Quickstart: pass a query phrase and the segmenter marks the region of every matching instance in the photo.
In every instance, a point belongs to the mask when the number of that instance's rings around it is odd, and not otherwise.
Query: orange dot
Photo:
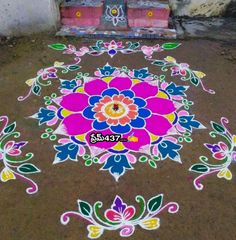
[[[148,17],[152,17],[153,15],[153,11],[148,11],[147,14]]]
[[[77,10],[76,15],[79,19],[81,17],[81,13],[82,12],[78,11]]]

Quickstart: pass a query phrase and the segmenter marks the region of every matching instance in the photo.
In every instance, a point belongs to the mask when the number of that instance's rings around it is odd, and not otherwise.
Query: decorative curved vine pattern
[[[213,131],[209,133],[212,138],[216,138],[218,136],[223,138],[223,140],[215,144],[205,143],[205,147],[210,150],[214,159],[217,163],[211,164],[206,156],[200,156],[200,163],[195,164],[191,166],[190,171],[200,174],[201,175],[194,180],[194,185],[197,190],[202,190],[203,188],[202,180],[206,177],[211,175],[216,174],[218,178],[223,178],[227,180],[232,180],[232,174],[229,168],[230,168],[231,164],[236,161],[236,135],[232,135],[227,128],[228,119],[223,117],[220,124],[215,122],[211,122],[211,124]]]
[[[156,60],[152,59],[153,54],[161,52],[165,50],[170,50],[178,48],[182,44],[176,43],[165,43],[161,45],[158,44],[154,46],[142,46],[137,42],[133,43],[128,41],[124,46],[122,42],[117,42],[113,40],[110,42],[103,42],[102,40],[98,40],[94,46],[83,47],[77,50],[75,46],[71,45],[66,46],[65,44],[58,43],[49,45],[50,48],[56,50],[61,51],[65,54],[69,54],[74,55],[75,63],[69,64],[65,64],[64,62],[60,62],[56,61],[53,66],[48,67],[42,69],[37,72],[37,76],[33,78],[27,80],[26,83],[30,88],[27,94],[24,96],[17,97],[20,102],[26,99],[32,94],[36,95],[40,95],[42,88],[51,85],[52,81],[58,78],[59,73],[65,74],[69,72],[77,71],[81,68],[80,64],[82,57],[86,55],[95,56],[99,56],[105,53],[109,55],[111,58],[118,54],[118,53],[125,54],[143,53],[147,60],[151,60],[154,65],[161,66],[163,71],[167,71],[168,67],[175,68],[175,75],[182,75],[181,79],[181,80],[185,81],[190,80],[196,87],[200,83],[205,91],[206,90],[201,80],[205,75],[204,73],[197,71],[193,71],[188,68],[186,64],[177,64],[174,58],[168,57],[164,60]],[[213,90],[208,90],[208,92],[213,93]],[[183,75],[184,70],[187,73]],[[181,74],[177,74],[178,71]]]
[[[67,225],[72,217],[80,218],[86,220],[89,224],[87,228],[89,233],[88,238],[92,239],[96,239],[100,237],[105,231],[120,231],[120,237],[128,237],[134,234],[136,226],[140,226],[142,228],[146,230],[157,230],[160,226],[160,220],[157,216],[163,212],[167,210],[168,212],[173,214],[178,212],[179,208],[178,203],[174,202],[169,202],[163,206],[163,194],[160,194],[150,199],[146,204],[145,199],[140,195],[136,197],[136,201],[139,205],[139,211],[134,206],[125,204],[120,196],[116,196],[110,209],[108,209],[101,215],[100,210],[102,207],[102,202],[97,202],[92,206],[88,203],[84,201],[80,200],[77,201],[79,210],[77,211],[69,211],[62,214],[61,218],[61,222],[63,225]]]
[[[38,192],[38,187],[36,183],[32,180],[25,176],[30,174],[39,173],[40,171],[36,166],[28,162],[33,158],[33,153],[27,153],[22,159],[21,155],[22,153],[21,149],[29,142],[23,141],[16,142],[14,139],[20,138],[20,133],[15,131],[16,126],[16,122],[9,124],[8,116],[0,116],[0,122],[1,126],[0,129],[0,162],[2,162],[3,167],[0,174],[0,178],[2,182],[6,182],[10,180],[20,179],[24,182],[30,186],[25,190],[29,194],[33,194]]]

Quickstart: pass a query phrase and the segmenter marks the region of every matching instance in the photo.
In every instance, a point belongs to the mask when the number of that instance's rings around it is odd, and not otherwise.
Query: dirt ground
[[[202,143],[215,141],[209,138],[210,120],[219,121],[222,116],[228,117],[230,122],[229,127],[232,133],[236,133],[235,109],[236,81],[236,44],[204,40],[194,40],[182,41],[182,46],[178,49],[160,54],[160,58],[170,55],[176,58],[179,62],[188,62],[193,69],[200,70],[207,74],[205,84],[217,92],[214,96],[192,86],[188,91],[188,99],[195,103],[191,110],[198,120],[206,126],[209,130],[197,130],[193,132],[193,144],[184,144],[181,154],[183,164],[175,163],[168,159],[159,163],[157,169],[151,168],[147,165],[136,163],[134,171],[129,171],[116,183],[109,173],[98,171],[100,166],[85,167],[82,160],[76,163],[70,161],[62,164],[52,165],[55,153],[52,142],[40,138],[44,127],[38,127],[37,121],[25,118],[36,112],[43,104],[42,96],[48,95],[59,87],[56,82],[52,87],[44,88],[41,97],[32,96],[24,102],[18,102],[17,97],[26,93],[28,88],[25,84],[25,80],[34,77],[40,68],[53,65],[54,60],[69,62],[73,57],[63,55],[59,52],[48,49],[47,45],[58,42],[67,44],[71,43],[77,46],[91,45],[96,39],[81,39],[37,36],[15,39],[0,44],[0,115],[8,115],[11,121],[17,121],[17,128],[21,133],[23,139],[30,142],[25,150],[32,151],[35,155],[32,161],[41,169],[42,173],[31,176],[39,184],[39,192],[35,195],[30,196],[25,193],[25,184],[18,180],[0,184],[1,191],[0,198],[0,239],[11,240],[77,240],[87,239],[87,222],[73,218],[67,226],[63,226],[60,222],[60,215],[67,210],[77,210],[77,198],[82,199],[92,204],[98,200],[104,202],[104,209],[112,204],[114,197],[118,194],[129,204],[135,204],[135,195],[141,195],[148,199],[160,193],[165,193],[164,202],[175,201],[179,203],[180,209],[178,213],[173,215],[165,212],[160,215],[161,221],[161,228],[155,231],[147,231],[138,227],[130,239],[137,240],[236,240],[236,190],[235,165],[230,166],[234,177],[231,181],[220,179],[214,175],[204,180],[204,190],[200,192],[194,189],[191,178],[195,176],[188,171],[189,167],[198,160],[199,156],[208,153]],[[151,72],[156,70],[140,56],[135,57],[119,55],[111,59],[108,55],[99,57],[85,57],[83,63],[84,71],[93,72],[97,67],[102,66],[107,62],[116,66],[126,65],[133,68],[149,66]],[[115,240],[120,239],[118,231],[112,232],[106,231],[100,240]],[[163,42],[156,39],[156,41],[139,41],[143,44],[152,45]],[[176,77],[176,83],[181,83]]]

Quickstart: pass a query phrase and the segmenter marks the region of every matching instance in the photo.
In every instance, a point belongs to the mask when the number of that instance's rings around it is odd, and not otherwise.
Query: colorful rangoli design
[[[220,124],[215,122],[211,122],[211,124],[213,131],[209,133],[212,138],[216,138],[217,136],[222,137],[225,141],[221,141],[216,144],[204,143],[205,147],[211,151],[213,157],[216,161],[216,163],[210,163],[208,158],[205,156],[201,156],[200,159],[201,163],[198,163],[191,166],[190,171],[200,174],[201,175],[194,180],[194,185],[197,190],[203,190],[203,185],[201,182],[204,178],[210,175],[217,174],[217,178],[224,178],[227,180],[232,180],[232,174],[229,168],[232,163],[236,161],[236,135],[232,135],[227,128],[226,124],[230,121],[223,117]]]
[[[22,153],[22,148],[29,142],[23,141],[17,142],[11,138],[20,138],[20,133],[15,131],[16,126],[16,122],[9,124],[8,116],[0,116],[0,122],[2,125],[0,128],[0,162],[2,162],[2,169],[0,174],[0,178],[2,182],[6,182],[10,180],[20,179],[28,184],[30,186],[25,190],[29,194],[33,194],[38,192],[38,186],[34,181],[24,175],[39,173],[40,171],[36,166],[28,161],[33,158],[33,153],[27,153],[23,158],[21,157]]]
[[[168,210],[168,212],[173,214],[178,212],[180,206],[175,202],[169,202],[163,206],[163,193],[152,198],[146,203],[144,198],[141,196],[137,196],[136,200],[139,205],[140,209],[138,212],[135,207],[124,203],[120,196],[116,196],[112,205],[111,208],[106,210],[104,214],[99,213],[102,206],[102,202],[97,202],[92,206],[88,203],[84,201],[80,200],[77,201],[79,210],[78,211],[69,211],[64,213],[61,217],[61,223],[65,225],[69,223],[71,217],[75,217],[84,219],[90,224],[87,228],[89,233],[87,238],[93,239],[97,239],[103,234],[105,230],[110,231],[115,231],[120,230],[120,237],[129,237],[134,233],[136,225],[146,230],[157,230],[160,226],[160,220],[157,216],[161,214],[163,211]]]
[[[81,156],[86,160],[85,163],[88,167],[93,163],[97,163],[102,165],[101,170],[107,170],[113,175],[116,180],[125,173],[126,170],[133,169],[133,165],[137,162],[135,152],[143,153],[144,155],[139,158],[140,162],[148,161],[151,166],[156,167],[156,161],[169,158],[177,162],[182,162],[178,151],[183,147],[179,142],[184,141],[191,142],[191,134],[193,129],[200,129],[205,128],[187,110],[192,103],[187,100],[185,92],[188,88],[187,86],[179,86],[172,82],[168,83],[149,72],[148,68],[129,70],[127,68],[121,69],[106,64],[104,67],[100,68],[94,73],[95,77],[84,76],[83,79],[61,80],[61,84],[60,89],[63,96],[55,97],[46,97],[46,107],[39,108],[39,112],[31,117],[38,119],[40,125],[45,124],[49,126],[58,126],[55,130],[48,128],[42,138],[48,138],[51,132],[50,139],[55,140],[60,134],[66,137],[58,139],[59,144],[54,147],[57,152],[54,163],[60,163],[68,160],[77,161],[77,155]],[[86,145],[90,151],[86,151]]]

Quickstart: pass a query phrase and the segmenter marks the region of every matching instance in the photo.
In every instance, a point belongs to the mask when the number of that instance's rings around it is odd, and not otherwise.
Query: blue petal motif
[[[99,100],[103,97],[99,96],[91,96],[89,99],[89,103],[92,107],[95,103],[99,102]]]
[[[146,118],[150,117],[151,115],[151,111],[147,109],[142,108],[138,110],[139,116],[139,117]]]
[[[182,147],[181,145],[177,144],[174,143],[168,140],[164,140],[158,144],[158,149],[160,153],[163,160],[169,157],[171,159],[175,161],[181,162],[180,157],[178,152]]]
[[[113,74],[116,69],[117,68],[111,67],[111,66],[107,64],[107,66],[106,64],[103,68],[99,68],[100,73],[104,76],[111,76]]]
[[[145,106],[146,106],[146,101],[140,98],[134,98],[134,104],[138,105],[139,108],[141,108]]]
[[[56,155],[54,163],[64,162],[64,161],[68,160],[77,161],[77,155],[79,150],[79,146],[73,143],[68,143],[64,145],[62,145],[54,146],[55,150],[59,151],[58,152]]]
[[[131,121],[130,123],[133,128],[143,128],[145,125],[145,121],[141,118],[137,117],[137,118]]]
[[[128,97],[133,98],[134,96],[134,92],[130,90],[123,90],[125,91],[121,91],[120,94],[122,94]]]
[[[111,130],[116,133],[119,134],[124,134],[130,132],[131,128],[127,123],[125,126],[123,126],[119,124],[120,125],[115,126],[111,126]]]
[[[132,169],[132,167],[127,159],[128,158],[124,155],[113,155],[109,157],[104,165],[101,169],[102,170],[109,170],[110,174],[112,174],[114,178],[118,181],[119,177],[123,175],[124,175],[126,169]]]
[[[92,111],[93,107],[88,107],[84,109],[83,113],[84,117],[86,117],[88,119],[94,119],[95,112]]]
[[[202,127],[202,124],[199,122],[195,120],[194,119],[194,115],[189,115],[191,116],[183,116],[179,117],[179,124],[184,128],[190,131],[191,133],[194,128],[196,128],[197,129]]]
[[[140,79],[144,79],[150,76],[151,76],[151,75],[148,70],[147,68],[144,68],[140,69],[136,69],[132,70],[134,71],[134,77]]]
[[[36,114],[37,116],[38,121],[39,119],[39,125],[41,125],[53,119],[56,115],[57,114],[53,111],[46,108],[40,108],[38,113]]]
[[[77,84],[76,80],[70,80],[72,81],[68,80],[60,80],[61,84],[61,87],[60,88],[64,89],[73,90],[77,85]]]
[[[165,90],[168,94],[176,96],[184,96],[186,95],[185,92],[188,88],[187,86],[179,86],[172,82],[173,83],[170,83],[168,87]]]
[[[108,128],[109,127],[107,123],[105,122],[100,122],[96,120],[93,122],[93,128],[96,130],[103,130]]]
[[[119,93],[119,91],[118,90],[114,88],[109,88],[111,89],[107,89],[103,91],[102,96],[107,96],[105,95],[109,96],[118,95]]]

